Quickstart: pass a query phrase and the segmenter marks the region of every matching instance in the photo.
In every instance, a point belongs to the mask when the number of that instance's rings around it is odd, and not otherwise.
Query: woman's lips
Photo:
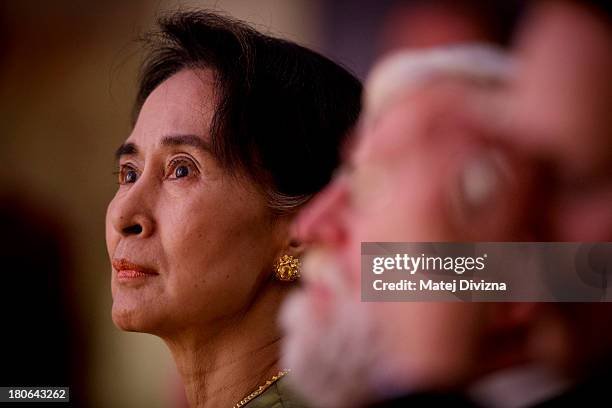
[[[155,270],[131,262],[125,259],[116,259],[111,262],[113,267],[117,272],[117,278],[120,280],[128,280],[149,277],[159,275]]]

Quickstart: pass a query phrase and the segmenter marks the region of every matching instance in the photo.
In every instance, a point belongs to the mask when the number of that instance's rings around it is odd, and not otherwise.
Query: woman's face
[[[232,177],[223,170],[209,151],[209,127],[214,108],[212,73],[208,71],[182,70],[165,81],[153,91],[144,103],[133,131],[119,150],[119,187],[108,207],[106,219],[106,243],[112,266],[113,322],[124,330],[148,332],[163,335],[187,328],[202,327],[215,320],[227,318],[246,308],[271,273],[275,257],[279,256],[286,239],[286,224],[273,221],[263,197],[252,183]]]

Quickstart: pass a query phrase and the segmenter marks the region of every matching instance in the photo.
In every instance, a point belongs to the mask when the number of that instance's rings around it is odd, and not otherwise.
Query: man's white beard
[[[347,276],[336,262],[319,251],[308,256],[304,264],[305,275],[313,271],[307,268],[316,268],[317,281],[321,281],[332,293],[328,308],[317,307],[307,293],[298,290],[285,303],[281,311],[281,324],[285,332],[282,360],[283,366],[293,370],[289,378],[293,385],[305,398],[316,406],[324,408],[357,407],[365,403],[382,398],[380,385],[392,376],[392,368],[384,350],[384,331],[381,326],[381,321],[374,316],[372,304],[363,303],[351,293],[349,286],[342,277]]]

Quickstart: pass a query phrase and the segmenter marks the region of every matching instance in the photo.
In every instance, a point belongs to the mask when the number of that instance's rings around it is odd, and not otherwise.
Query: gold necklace
[[[285,375],[290,371],[288,368],[287,370],[283,370],[274,376],[264,384],[258,387],[257,389],[237,403],[233,408],[238,408],[242,407],[255,398],[261,394],[277,381]]]

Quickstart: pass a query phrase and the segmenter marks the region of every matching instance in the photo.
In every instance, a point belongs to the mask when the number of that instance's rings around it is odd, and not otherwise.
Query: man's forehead
[[[388,158],[400,155],[409,148],[411,141],[419,130],[421,110],[417,104],[418,99],[416,95],[409,95],[392,104],[377,118],[372,122],[364,123],[359,132],[352,159],[356,163]]]
[[[415,144],[423,142],[432,136],[431,129],[439,122],[450,115],[457,115],[466,110],[466,104],[474,90],[469,85],[456,81],[451,80],[440,82],[403,95],[389,102],[382,113],[362,125],[352,158],[354,163],[373,160],[390,160],[407,154]]]

